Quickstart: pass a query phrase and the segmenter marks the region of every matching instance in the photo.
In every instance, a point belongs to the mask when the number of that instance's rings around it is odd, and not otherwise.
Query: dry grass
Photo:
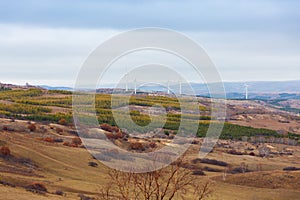
[[[105,184],[107,180],[106,177],[107,169],[98,161],[98,167],[92,167],[88,166],[89,162],[94,161],[88,151],[82,148],[72,148],[65,146],[61,143],[51,143],[40,141],[33,138],[35,134],[41,137],[40,133],[25,133],[7,132],[0,132],[0,141],[5,141],[5,145],[9,147],[12,155],[19,158],[29,158],[36,164],[37,168],[33,168],[31,174],[28,173],[29,168],[17,166],[0,159],[0,179],[14,184],[19,187],[15,188],[0,185],[0,199],[54,199],[78,199],[78,194],[80,193],[92,196],[99,192],[99,186]],[[208,155],[208,158],[229,163],[233,167],[240,166],[241,163],[246,163],[251,170],[256,170],[259,164],[263,171],[243,174],[232,175],[228,175],[225,182],[222,180],[222,172],[205,172],[209,178],[215,180],[215,191],[211,200],[220,199],[224,200],[241,199],[249,200],[258,199],[297,199],[300,194],[299,188],[296,182],[300,183],[299,176],[299,172],[288,172],[278,171],[289,166],[300,166],[300,147],[291,147],[295,152],[293,156],[279,156],[272,158],[263,158],[244,155],[230,155],[226,153],[224,149],[218,148]],[[33,182],[40,182],[46,185],[49,192],[46,196],[39,195],[28,192],[21,188],[19,188]],[[193,144],[186,156],[190,161],[198,157],[199,146]],[[196,163],[195,167],[209,167],[218,169],[222,171],[226,167],[213,165],[205,163]],[[66,193],[66,197],[62,197],[58,195],[53,195],[58,189]],[[62,136],[66,140],[71,141],[74,136]],[[45,136],[47,137],[52,134],[50,127]],[[291,174],[296,178],[289,178],[286,174]],[[195,176],[195,178],[202,178],[202,176]],[[5,172],[4,169],[11,169]],[[264,173],[268,175],[263,176]]]

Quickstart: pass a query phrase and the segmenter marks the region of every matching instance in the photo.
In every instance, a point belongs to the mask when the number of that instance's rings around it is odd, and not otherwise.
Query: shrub
[[[125,137],[126,135],[127,134],[121,131],[117,132],[115,135],[116,139],[121,139]]]
[[[31,132],[34,132],[36,129],[36,125],[34,124],[30,124],[29,123],[28,128]]]
[[[104,130],[112,133],[113,132],[117,132],[115,133],[120,132],[120,129],[117,127],[112,126],[108,124],[102,124],[101,123],[100,128]]]
[[[51,143],[54,143],[54,139],[52,138],[46,137],[48,138],[44,138],[43,141]]]
[[[105,134],[108,140],[109,138],[110,140],[113,139],[121,139],[125,137],[126,135],[127,134],[119,130],[119,132],[106,132]]]
[[[68,146],[76,148],[79,146],[76,144],[72,143]]]
[[[109,139],[115,139],[115,137],[113,133],[109,132],[105,133],[105,134],[108,140]]]
[[[76,138],[73,138],[71,143],[74,145],[78,146],[82,144],[82,142],[80,138],[78,137],[74,137]]]
[[[1,155],[5,157],[9,157],[11,154],[9,147],[3,146],[2,146],[0,150]]]
[[[58,127],[56,127],[56,132],[59,134],[63,132],[63,129]]]
[[[27,191],[30,191],[36,193],[43,193],[41,194],[48,192],[48,191],[44,184],[42,183],[34,182],[29,185],[25,187]]]
[[[194,175],[203,176],[207,175],[201,170],[196,170],[195,172],[194,170],[192,174]]]
[[[3,126],[3,131],[8,131],[8,127],[7,126]]]
[[[88,165],[92,167],[97,167],[99,165],[97,163],[93,162],[89,162]]]
[[[210,167],[206,166],[202,169],[205,171],[212,172],[222,172],[222,170]]]
[[[82,194],[78,194],[78,197],[80,197],[80,200],[94,200],[96,199],[88,196],[86,196]]]
[[[228,163],[225,162],[212,159],[208,159],[207,158],[203,159],[199,162],[213,165],[222,166],[228,166]]]
[[[168,132],[170,131],[164,130],[164,134],[168,136],[169,136],[170,133]]]
[[[254,152],[250,152],[249,155],[252,156],[256,156]]]
[[[149,145],[150,148],[156,148],[157,146],[158,145],[154,142],[150,142]]]
[[[287,167],[282,170],[286,171],[300,171],[300,168],[296,167]]]
[[[70,143],[68,142],[64,142],[63,145],[66,146],[70,146]]]
[[[193,140],[191,144],[193,144],[198,145],[199,143],[199,141],[195,140]]]
[[[16,187],[17,186],[13,184],[6,181],[4,181],[0,180],[0,184],[6,186],[12,187]]]
[[[232,149],[226,152],[229,154],[236,155],[243,155],[243,153],[242,152],[238,152],[237,150]]]
[[[130,149],[135,150],[137,150],[144,151],[145,149],[143,144],[139,142],[135,141],[131,142],[130,143]]]
[[[63,196],[64,194],[65,193],[61,190],[56,190],[55,194],[58,195]]]
[[[66,119],[63,118],[61,119],[57,122],[61,125],[67,125],[67,123]]]
[[[64,140],[60,138],[56,138],[55,137],[54,142],[58,143],[62,143]]]

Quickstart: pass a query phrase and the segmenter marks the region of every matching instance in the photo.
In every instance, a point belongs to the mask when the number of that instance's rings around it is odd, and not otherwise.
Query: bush
[[[0,184],[6,186],[12,187],[16,187],[16,185],[5,181],[0,181]]]
[[[55,137],[54,142],[58,143],[62,143],[64,140],[60,138],[56,138]]]
[[[80,197],[80,200],[94,200],[96,199],[88,196],[86,196],[82,194],[78,194],[78,197]]]
[[[108,140],[109,138],[110,140],[113,139],[121,139],[125,137],[126,135],[127,134],[121,131],[117,132],[106,132],[105,134]]]
[[[48,192],[48,191],[44,184],[42,183],[34,182],[29,185],[25,187],[27,191],[30,191],[35,193],[39,193],[43,194]]]
[[[252,156],[256,156],[254,152],[250,152],[249,155]]]
[[[212,159],[208,159],[207,158],[203,159],[199,162],[213,165],[221,166],[225,166],[224,167],[228,166],[228,163],[225,162]]]
[[[31,132],[34,132],[36,129],[36,125],[34,124],[30,124],[29,123],[28,128]]]
[[[61,190],[56,190],[55,194],[58,195],[63,196],[64,194],[65,193]]]
[[[63,118],[61,119],[57,122],[61,125],[67,125],[67,123],[66,119]]]
[[[238,168],[235,168],[231,171],[229,172],[232,174],[245,173],[252,172],[252,171],[248,169],[244,169],[240,167],[236,167]]]
[[[193,173],[192,174],[194,175],[203,176],[207,175],[201,170],[196,170],[198,171],[193,171]]]
[[[226,152],[229,154],[236,155],[243,155],[243,153],[241,152],[239,152],[233,149],[230,150]]]
[[[63,129],[58,127],[56,127],[56,132],[59,134],[63,132]]]
[[[149,145],[150,148],[156,148],[157,146],[158,145],[154,142],[150,142]]]
[[[3,146],[2,146],[0,150],[1,155],[5,157],[9,157],[11,154],[9,147]]]
[[[100,128],[104,130],[112,133],[113,132],[117,132],[115,133],[120,132],[120,129],[117,127],[112,126],[108,124],[102,124],[101,123]]]
[[[54,143],[54,139],[52,138],[46,137],[48,138],[44,138],[43,141],[51,143]]]
[[[70,143],[68,142],[64,142],[63,145],[66,146],[70,146]]]
[[[205,171],[212,172],[222,172],[222,170],[214,168],[213,168],[206,166],[202,169]]]
[[[99,165],[97,163],[93,162],[89,162],[88,165],[92,167],[97,167]]]
[[[170,131],[164,130],[164,134],[168,136],[169,136],[170,133],[168,132]]]
[[[130,149],[135,150],[144,151],[145,149],[143,144],[139,142],[135,141],[131,142],[130,143]]]
[[[296,167],[287,167],[282,170],[286,171],[300,171],[300,168]]]
[[[80,138],[78,137],[74,137],[76,138],[73,138],[71,143],[74,145],[78,146],[82,144],[82,142]]]

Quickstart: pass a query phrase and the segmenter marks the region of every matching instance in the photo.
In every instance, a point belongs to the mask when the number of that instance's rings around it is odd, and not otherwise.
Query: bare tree
[[[212,182],[208,180],[200,180],[194,176],[190,170],[182,167],[183,165],[183,161],[182,159],[165,168],[155,171],[144,173],[136,173],[132,172],[126,173],[111,169],[108,175],[110,181],[106,185],[101,187],[100,192],[100,199],[107,200],[119,199],[120,200],[164,200],[181,199],[202,200],[210,196],[212,192]]]

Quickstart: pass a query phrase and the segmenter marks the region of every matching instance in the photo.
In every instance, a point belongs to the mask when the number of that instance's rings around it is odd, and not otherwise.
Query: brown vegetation
[[[67,125],[67,123],[66,119],[63,118],[61,119],[57,122],[61,125]]]
[[[46,187],[43,183],[34,182],[24,188],[28,191],[30,191],[36,193],[43,194],[48,192],[47,188]]]
[[[190,170],[181,167],[184,161],[180,160],[174,164],[169,167],[155,171],[151,172],[143,173],[138,173],[130,172],[126,173],[111,169],[108,175],[111,181],[105,186],[101,187],[101,191],[100,198],[104,200],[123,199],[141,200],[142,199],[149,200],[147,199],[160,200],[170,200],[175,199],[175,197],[179,195],[181,198],[179,199],[189,199],[202,200],[210,196],[212,192],[212,186],[210,181],[205,181],[201,183],[199,179],[195,179]]]
[[[28,125],[28,129],[32,132],[34,132],[36,129],[36,125],[31,123],[31,124]]]
[[[9,148],[10,147],[2,146],[0,150],[0,154],[5,157],[9,157],[11,154],[11,152]]]
[[[131,150],[144,151],[145,149],[144,145],[140,142],[136,141],[131,141],[130,144],[130,148]]]

